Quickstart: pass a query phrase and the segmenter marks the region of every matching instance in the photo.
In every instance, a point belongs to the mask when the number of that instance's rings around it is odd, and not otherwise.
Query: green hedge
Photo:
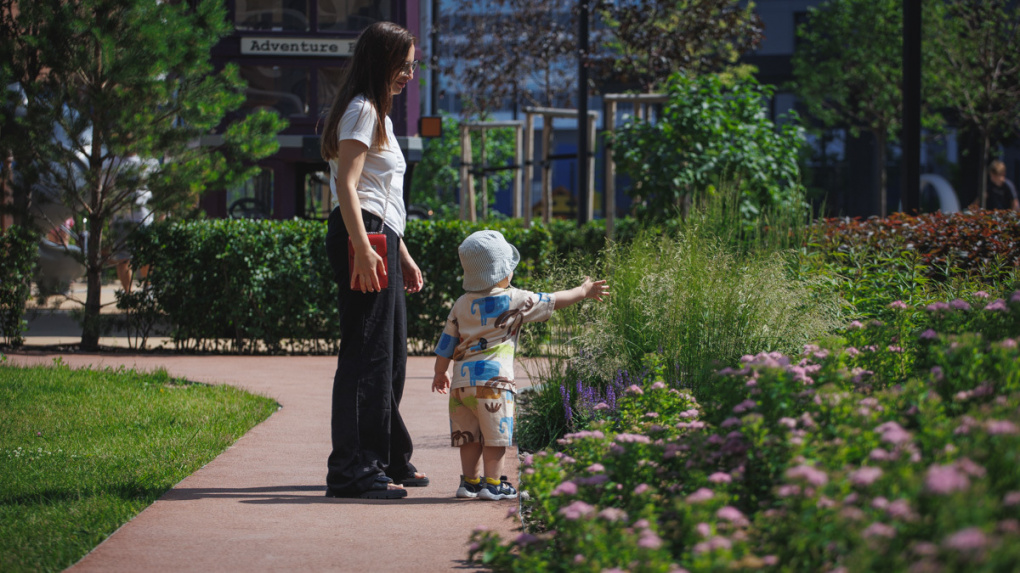
[[[336,310],[337,291],[325,251],[326,223],[309,221],[203,220],[154,224],[134,237],[134,266],[151,265],[146,289],[121,297],[120,307],[141,320],[158,313],[167,324],[176,349],[242,352],[297,352],[330,353],[337,351],[340,321]],[[550,231],[540,226],[526,229],[517,221],[477,224],[455,221],[410,221],[404,238],[426,280],[422,292],[408,296],[408,332],[411,352],[429,353],[442,328],[453,301],[462,294],[458,245],[470,233],[484,228],[499,229],[519,250],[523,258],[515,274],[515,286],[532,289],[542,288],[539,279],[547,273],[556,251]]]
[[[26,303],[29,297],[33,270],[37,257],[36,235],[23,226],[14,226],[0,233],[0,334],[5,345],[19,346],[23,341],[23,335],[26,325],[23,319]]]

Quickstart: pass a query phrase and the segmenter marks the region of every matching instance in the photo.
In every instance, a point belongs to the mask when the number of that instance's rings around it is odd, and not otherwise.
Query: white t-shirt
[[[341,119],[338,134],[340,141],[354,139],[369,147],[362,173],[357,185],[357,192],[361,208],[382,218],[385,210],[385,224],[403,238],[405,228],[406,214],[403,198],[403,183],[406,164],[392,128],[390,117],[385,117],[385,129],[388,143],[386,148],[373,147],[372,143],[378,115],[374,107],[364,96],[359,94],[350,103]],[[336,186],[338,162],[332,158],[329,162],[331,171],[330,186],[334,208],[339,204]],[[389,207],[384,209],[388,189]]]

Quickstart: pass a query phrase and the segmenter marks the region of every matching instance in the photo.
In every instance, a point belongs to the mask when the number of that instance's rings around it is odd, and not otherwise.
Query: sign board
[[[240,38],[242,55],[291,56],[305,57],[309,56],[328,57],[347,57],[352,56],[356,39],[301,38],[269,37],[258,37],[246,36]]]

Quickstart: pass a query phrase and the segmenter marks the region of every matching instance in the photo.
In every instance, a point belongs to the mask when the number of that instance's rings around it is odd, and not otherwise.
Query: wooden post
[[[473,176],[470,169],[472,165],[472,153],[470,135],[470,128],[466,125],[462,125],[461,128],[462,161],[461,166],[461,219],[473,222],[477,221],[477,216],[475,206],[475,200]]]
[[[525,160],[523,182],[523,209],[524,225],[526,228],[531,226],[533,203],[534,147],[534,138],[535,134],[534,123],[534,113],[526,110],[526,123],[524,139],[524,156]]]
[[[549,158],[551,154],[552,138],[552,117],[547,114],[543,114],[543,154],[542,177],[542,218],[544,223],[548,224],[551,219],[552,198],[551,195],[551,164]]]
[[[488,217],[488,203],[487,180],[487,175],[484,170],[487,166],[486,162],[487,152],[486,146],[487,138],[487,130],[483,128],[480,131],[481,148],[480,151],[480,174],[479,178],[481,191],[481,219],[485,221]]]
[[[514,179],[512,201],[512,218],[521,218],[521,210],[522,172],[523,168],[522,151],[522,127],[518,124],[515,128],[515,162],[517,167],[514,171]]]
[[[605,166],[604,199],[606,226],[606,237],[612,239],[614,235],[616,204],[615,173],[615,162],[613,156],[612,140],[615,128],[617,103],[609,100],[606,104],[606,112],[604,118],[604,138]]]

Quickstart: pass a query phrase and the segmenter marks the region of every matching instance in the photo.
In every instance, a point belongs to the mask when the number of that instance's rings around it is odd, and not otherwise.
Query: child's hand
[[[444,371],[441,373],[435,373],[432,385],[432,391],[441,393],[446,395],[449,388],[451,383],[448,373]]]
[[[585,298],[594,299],[602,303],[604,297],[609,296],[609,288],[606,280],[592,281],[590,277],[586,277],[584,282],[581,286]]]

